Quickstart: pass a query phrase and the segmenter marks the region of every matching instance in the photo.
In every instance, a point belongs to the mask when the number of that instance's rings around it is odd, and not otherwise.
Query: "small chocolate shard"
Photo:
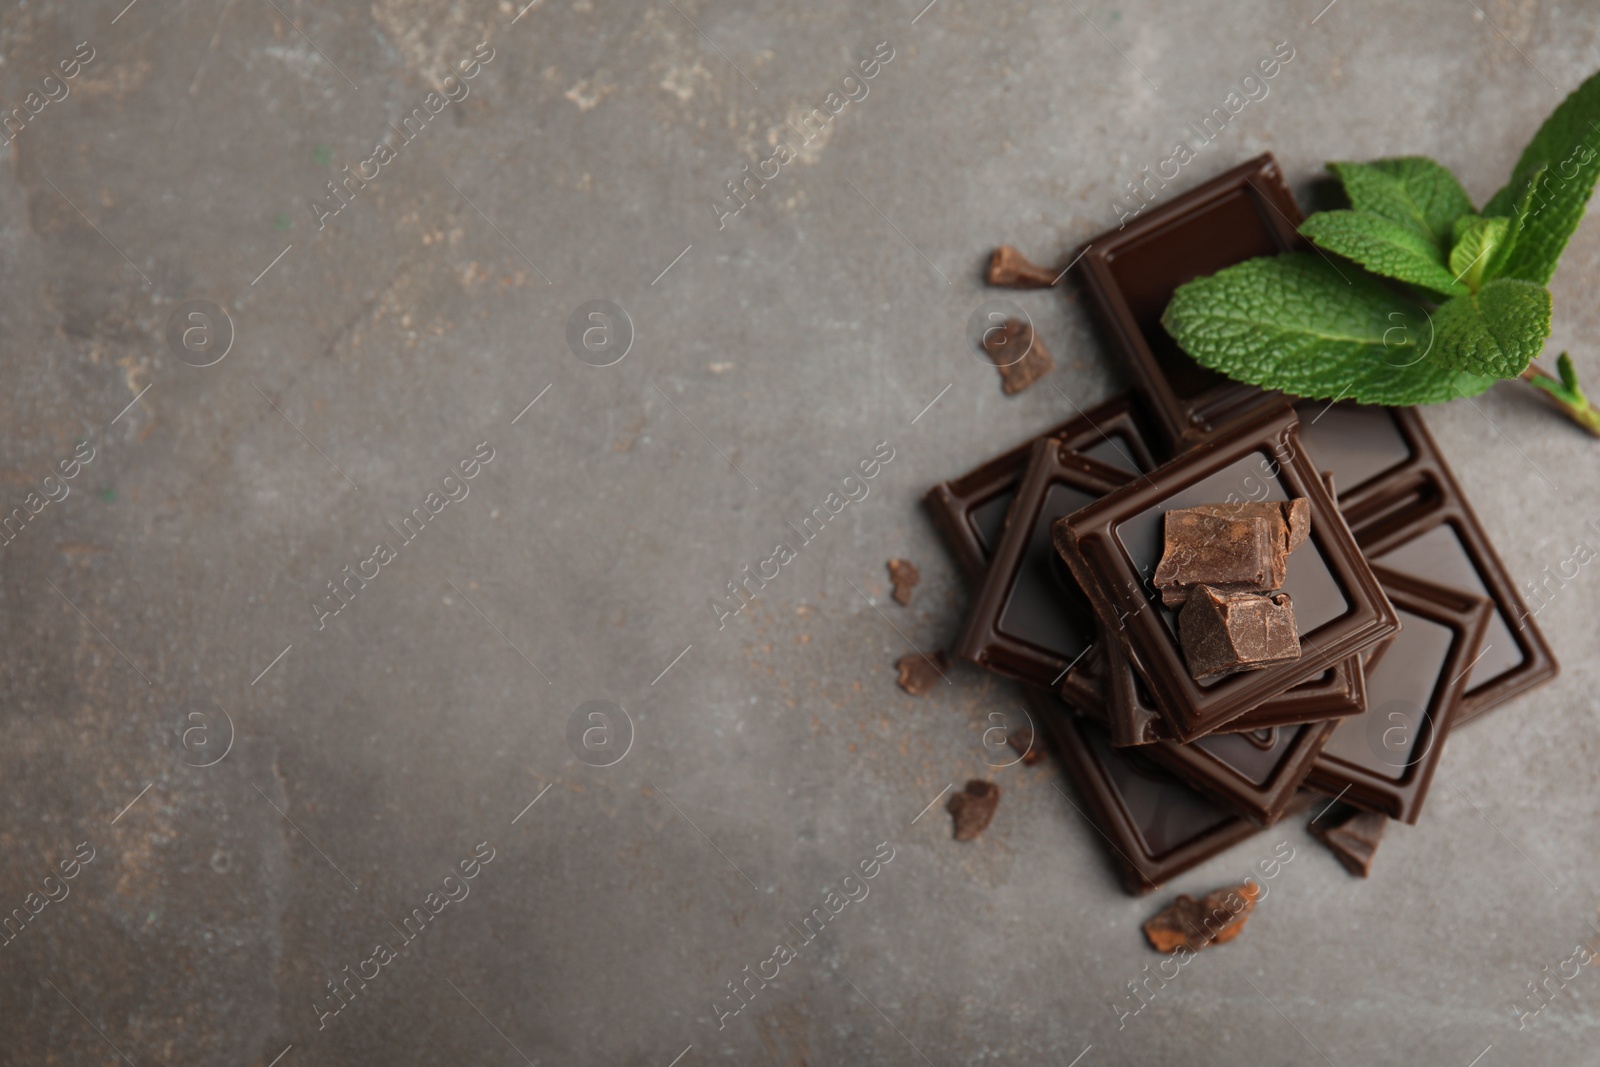
[[[1369,876],[1375,854],[1388,821],[1387,816],[1344,806],[1342,811],[1329,818],[1313,820],[1309,828],[1316,837],[1329,847],[1341,864],[1353,874],[1364,878]]]
[[[1224,593],[1203,585],[1196,587],[1178,615],[1179,638],[1190,674],[1197,679],[1264,668],[1300,659],[1301,651],[1293,607],[1288,594]]]
[[[986,281],[991,285],[1023,289],[1050,288],[1058,277],[1058,272],[1034,264],[1021,255],[1013,246],[1001,245],[995,249],[991,256],[986,273]]]
[[[1309,503],[1304,497],[1289,501],[1216,504],[1169,510],[1164,516],[1165,551],[1152,580],[1167,607],[1183,604],[1193,587],[1202,584],[1227,592],[1269,592],[1283,587],[1289,555],[1309,534]]]
[[[1260,887],[1252,882],[1213,891],[1197,902],[1192,897],[1181,895],[1169,906],[1145,922],[1143,929],[1150,944],[1159,952],[1169,953],[1183,947],[1195,953],[1213,944],[1227,943],[1241,933],[1260,893]]]
[[[1024,390],[1054,369],[1055,364],[1052,356],[1035,334],[1031,325],[1023,320],[1008,319],[998,328],[993,328],[985,332],[982,343],[986,355],[1000,372],[1004,394],[1014,395]]]
[[[1007,738],[1008,744],[1019,754],[1021,763],[1025,766],[1033,766],[1045,757],[1037,735],[1031,726],[1023,726],[1011,732]]]
[[[979,836],[991,822],[999,801],[1000,789],[994,783],[983,780],[974,779],[967,782],[964,791],[953,794],[946,805],[953,818],[954,828],[954,839],[958,841],[970,841]]]
[[[948,665],[944,652],[937,652],[931,657],[918,653],[905,655],[895,664],[899,674],[898,683],[903,690],[912,696],[921,696],[931,690],[939,681],[944,680],[944,671]]]
[[[896,558],[888,561],[887,566],[893,589],[893,598],[903,606],[909,605],[912,597],[912,590],[920,582],[920,573],[917,567],[908,561]]]

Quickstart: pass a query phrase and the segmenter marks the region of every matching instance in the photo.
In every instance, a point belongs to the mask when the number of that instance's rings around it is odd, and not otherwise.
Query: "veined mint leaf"
[[[1378,274],[1420,286],[1445,298],[1465,294],[1471,290],[1446,268],[1444,252],[1432,239],[1407,226],[1370,212],[1341,210],[1315,213],[1300,226],[1300,232],[1322,248],[1348,258]]]
[[[1339,178],[1354,209],[1379,215],[1429,238],[1442,251],[1448,247],[1453,222],[1456,218],[1473,210],[1471,202],[1457,180],[1445,167],[1426,157],[1403,157],[1375,161],[1369,164],[1333,162],[1327,168]]]
[[[1498,247],[1488,258],[1482,277],[1488,279],[1499,277],[1519,241],[1523,222],[1531,217],[1537,188],[1548,168],[1542,164],[1534,170],[1524,184],[1521,194],[1515,198],[1505,234]]]
[[[1437,336],[1430,357],[1439,364],[1474,373],[1506,378],[1518,376],[1538,356],[1551,329],[1551,295],[1544,287],[1516,279],[1502,278],[1488,282],[1475,294],[1452,299],[1432,315]]]
[[[1307,398],[1347,397],[1358,402],[1399,406],[1446,401],[1458,395],[1477,395],[1493,385],[1493,379],[1447,367],[1429,358],[1435,335],[1423,307],[1400,296],[1375,279],[1353,270],[1342,273],[1313,252],[1252,259],[1179,287],[1163,316],[1163,325],[1185,351],[1198,362],[1237,380]]]
[[[1462,216],[1470,220],[1466,226],[1456,225],[1457,235],[1450,253],[1448,268],[1458,281],[1474,292],[1478,290],[1485,276],[1488,263],[1506,237],[1512,222],[1504,217],[1488,217]]]
[[[1542,177],[1532,180],[1533,196],[1521,223],[1515,247],[1500,268],[1499,276],[1546,285],[1569,238],[1580,223],[1600,172],[1600,73],[1590,76],[1555,109],[1526,147],[1505,187],[1498,191],[1482,212],[1486,215],[1511,216],[1540,166],[1548,168]]]

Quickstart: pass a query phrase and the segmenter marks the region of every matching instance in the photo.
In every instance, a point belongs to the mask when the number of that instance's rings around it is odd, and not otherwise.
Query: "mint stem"
[[[1592,435],[1600,438],[1600,412],[1576,386],[1575,378],[1571,388],[1561,379],[1531,363],[1519,377],[1530,384],[1563,414]],[[1562,369],[1570,369],[1570,360],[1563,352],[1559,358],[1567,365]]]

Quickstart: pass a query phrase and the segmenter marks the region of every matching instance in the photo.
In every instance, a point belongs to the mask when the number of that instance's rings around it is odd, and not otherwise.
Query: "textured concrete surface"
[[[1196,961],[1119,1029],[1116,1005],[1155,957],[1137,930],[1155,903],[1122,895],[1094,831],[1065,801],[1054,764],[1000,771],[1001,809],[977,843],[954,844],[942,810],[916,817],[950,783],[987,773],[980,734],[1015,693],[971,668],[920,701],[894,687],[894,659],[951,640],[966,594],[917,501],[925,489],[1050,424],[1121,387],[1075,296],[1020,294],[1060,365],[1048,384],[1010,400],[962,336],[987,250],[1006,240],[1047,261],[1115,222],[1118,191],[1281,41],[1295,57],[1176,183],[1182,189],[1268,148],[1308,198],[1325,159],[1426,152],[1453,168],[1480,202],[1497,187],[1537,121],[1600,62],[1593,7],[1511,0],[1223,2],[897,3],[545,0],[522,12],[506,2],[28,1],[0,14],[0,102],[13,109],[84,41],[94,58],[0,153],[0,332],[9,387],[0,403],[3,507],[64,487],[0,553],[2,907],[41,910],[0,952],[0,1042],[6,1062],[80,1064],[608,1063],[1563,1064],[1593,1061],[1600,978],[1585,968],[1519,1032],[1512,1006],[1596,931],[1599,574],[1585,567],[1540,616],[1565,671],[1559,681],[1454,735],[1421,824],[1391,829],[1369,882],[1350,878],[1295,819],[1181,879],[1169,891],[1204,891],[1242,875],[1284,840],[1296,852],[1242,938]],[[1559,566],[1600,517],[1600,449],[1520,390],[1506,387],[1427,417],[1519,582]],[[709,605],[882,442],[894,451],[870,487],[721,630]],[[711,205],[884,41],[894,57],[746,209],[720,222]],[[1600,224],[1589,221],[1557,274],[1555,337],[1598,382]],[[736,1018],[712,1006],[874,851],[893,860]],[[594,299],[624,307],[636,334],[625,359],[596,368],[568,349],[568,316]],[[225,309],[235,337],[221,362],[196,368],[166,338],[173,310],[194,299]],[[493,55],[408,143],[396,128],[483,41]],[[382,141],[398,147],[335,216],[326,186]],[[912,558],[925,576],[909,609],[889,602],[885,559]],[[610,767],[580,762],[573,717],[627,753]],[[318,627],[343,567],[379,573]],[[410,544],[389,525],[463,487]],[[66,484],[42,480],[76,448],[94,455]],[[329,981],[376,973],[338,1012]],[[590,700],[625,708],[627,724],[584,719]],[[486,441],[473,480],[443,480]]]

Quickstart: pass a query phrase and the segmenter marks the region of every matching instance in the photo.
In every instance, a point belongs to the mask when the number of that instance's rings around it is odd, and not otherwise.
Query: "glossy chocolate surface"
[[[1467,691],[1455,724],[1460,725],[1557,676],[1558,666],[1547,642],[1416,408],[1381,409],[1412,452],[1411,458],[1368,483],[1340,493],[1340,503],[1363,550],[1373,562],[1427,581],[1491,600],[1494,608],[1481,647],[1473,652]],[[1307,451],[1321,464],[1322,451]]]
[[[1467,671],[1492,612],[1490,601],[1433,585],[1379,567],[1376,572],[1401,618],[1401,631],[1371,653],[1367,666],[1369,711],[1338,723],[1307,783],[1352,805],[1409,823],[1416,823],[1448,733],[1458,714],[1468,684]]]
[[[1147,443],[1150,433],[1135,400],[1125,393],[1081,412],[1078,416],[1043,432],[957,478],[933,486],[924,497],[925,504],[971,585],[979,585],[1003,533],[1005,518],[1035,442],[1054,437],[1085,458],[1079,467],[1103,481],[1116,479],[1116,472],[1133,475],[1154,467],[1155,460]]]
[[[1156,765],[1133,753],[1112,747],[1102,727],[1074,713],[1070,707],[1050,693],[1027,686],[1027,702],[1040,727],[1049,735],[1083,806],[1077,809],[1095,825],[1128,893],[1145,893],[1257,833],[1259,828],[1221,804],[1193,790]],[[1311,794],[1302,792],[1293,803],[1301,807],[1309,803]]]
[[[1304,247],[1296,231],[1303,218],[1272,155],[1263,154],[1144,214],[1124,227],[1092,238],[1083,257],[1083,274],[1091,302],[1114,348],[1124,357],[1172,448],[1180,449],[1270,401],[1272,394],[1229,380],[1199,365],[1180,350],[1159,321],[1177,286],[1248,259]]]
[[[1055,520],[1093,502],[1130,476],[1114,471],[1116,483],[1085,473],[1072,451],[1059,440],[1047,439],[1033,444],[1027,467],[1008,514],[1004,530],[955,650],[960,656],[1003,675],[1046,687],[1058,685],[1066,670],[1085,652],[1095,637],[1095,618],[1089,603],[1075,584],[1058,580],[1050,531]]]
[[[1280,404],[1197,446],[1175,460],[1069,517],[1058,532],[1057,543],[1101,619],[1105,620],[1177,739],[1192,740],[1327,670],[1331,663],[1363,650],[1394,631],[1396,618],[1297,437],[1295,412]],[[1300,660],[1200,684],[1188,675],[1168,611],[1155,598],[1146,578],[1159,558],[1160,516],[1166,508],[1230,498],[1241,499],[1306,497],[1311,511],[1311,536],[1292,556],[1285,588],[1294,599],[1305,653]]]

